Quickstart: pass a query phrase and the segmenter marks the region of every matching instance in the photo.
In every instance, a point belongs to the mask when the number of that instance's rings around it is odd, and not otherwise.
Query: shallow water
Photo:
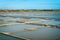
[[[33,40],[38,40],[43,39],[50,40],[48,39],[52,40],[55,40],[60,38],[60,28],[45,28],[41,26],[33,25],[29,24],[19,23],[19,21],[28,22],[32,22],[40,24],[54,25],[60,25],[60,12],[13,12],[15,13],[11,12],[12,13],[0,13],[0,28],[0,32],[11,32],[13,34],[9,34],[14,36],[18,35],[16,36],[26,38]],[[36,28],[36,30],[32,31],[24,30],[27,28]],[[1,26],[3,24],[10,24],[12,25],[5,26]]]

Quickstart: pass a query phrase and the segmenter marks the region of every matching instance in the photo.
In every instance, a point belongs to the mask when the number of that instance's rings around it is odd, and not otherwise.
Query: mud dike
[[[49,25],[37,23],[31,22],[21,22],[23,23],[19,22],[21,23],[17,23],[9,24],[1,24],[0,26],[6,26],[17,25],[23,24],[30,25],[35,25],[43,27],[52,28],[60,28],[60,25]]]

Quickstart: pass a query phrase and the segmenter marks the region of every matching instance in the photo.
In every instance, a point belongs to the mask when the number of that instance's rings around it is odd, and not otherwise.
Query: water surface
[[[60,28],[46,28],[48,27],[45,28],[41,26],[33,25],[28,24],[30,25],[26,24],[22,24],[24,23],[17,24],[19,23],[19,21],[32,22],[41,24],[54,25],[60,25],[60,12],[12,12],[10,13],[0,13],[0,28],[0,32],[11,32],[11,34],[9,35],[16,36],[26,38],[33,40],[39,40],[43,39],[50,40],[55,40],[60,38]],[[24,30],[27,28],[36,28],[36,30],[32,31]],[[10,24],[12,25],[5,26],[1,26],[3,24]],[[16,24],[18,25],[13,25]]]

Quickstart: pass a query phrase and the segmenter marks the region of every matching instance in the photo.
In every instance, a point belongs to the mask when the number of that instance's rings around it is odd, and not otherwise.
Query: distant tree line
[[[60,10],[38,10],[34,9],[32,10],[0,10],[0,12],[35,12],[46,11],[51,11],[60,12]]]

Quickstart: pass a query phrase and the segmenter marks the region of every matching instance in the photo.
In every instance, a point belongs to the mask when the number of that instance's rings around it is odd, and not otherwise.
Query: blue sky
[[[60,9],[60,0],[0,0],[0,9],[42,9],[40,10],[45,9]]]

